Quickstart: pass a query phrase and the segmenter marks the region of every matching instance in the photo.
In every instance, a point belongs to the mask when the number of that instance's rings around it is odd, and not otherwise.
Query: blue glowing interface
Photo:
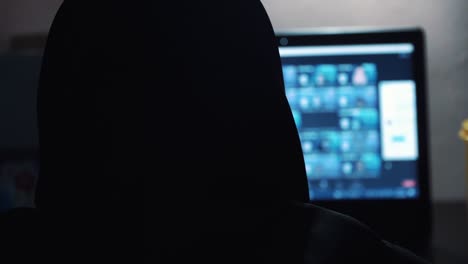
[[[413,45],[408,43],[390,44],[319,46],[292,46],[280,47],[286,93],[300,136],[308,180],[311,200],[416,199],[419,195],[417,171],[418,149],[416,90],[413,74],[412,57],[414,49]]]

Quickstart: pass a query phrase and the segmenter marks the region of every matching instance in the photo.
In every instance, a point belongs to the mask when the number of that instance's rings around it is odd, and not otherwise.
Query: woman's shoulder
[[[356,219],[347,215],[324,208],[310,204],[302,204],[297,207],[305,219],[305,263],[387,263],[426,263],[424,260],[418,257],[411,252],[388,242],[380,237],[370,228]]]

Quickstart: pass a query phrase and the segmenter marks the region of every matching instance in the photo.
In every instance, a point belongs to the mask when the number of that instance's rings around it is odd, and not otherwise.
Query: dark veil
[[[258,0],[214,1],[125,1],[121,0],[77,1],[65,0],[55,19],[49,35],[42,68],[38,103],[40,138],[40,174],[37,193],[37,203],[57,241],[74,241],[70,244],[58,243],[61,247],[95,251],[103,257],[144,258],[149,264],[159,260],[170,262],[205,260],[223,263],[254,260],[261,262],[302,260],[302,222],[293,220],[290,208],[295,203],[307,202],[308,192],[300,141],[284,91],[280,60],[272,26],[262,4]]]

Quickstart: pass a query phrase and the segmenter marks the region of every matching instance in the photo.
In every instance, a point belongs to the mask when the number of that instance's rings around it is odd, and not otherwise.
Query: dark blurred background
[[[465,169],[465,149],[462,142],[457,135],[462,120],[468,117],[468,30],[467,1],[463,0],[396,0],[390,1],[368,0],[330,0],[326,1],[312,0],[262,0],[275,29],[357,26],[386,27],[417,26],[423,28],[427,35],[427,44],[431,157],[432,177],[431,181],[432,195],[435,206],[435,219],[434,244],[438,248],[440,263],[468,263],[468,246],[465,190],[468,182]],[[37,153],[38,147],[35,108],[35,99],[42,52],[49,27],[62,0],[1,0],[0,5],[0,211],[13,206],[33,206],[34,183],[37,172]]]
[[[61,1],[19,1],[1,0],[0,5],[0,211],[4,211],[12,207],[29,207],[34,206],[34,185],[37,178],[38,166],[37,162],[38,144],[36,113],[36,93],[41,61],[41,56],[46,40],[48,30]]]

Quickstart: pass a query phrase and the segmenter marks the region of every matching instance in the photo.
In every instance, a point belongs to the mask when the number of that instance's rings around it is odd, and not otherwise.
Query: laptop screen
[[[311,200],[339,200],[416,199],[420,195],[418,179],[418,131],[416,89],[413,67],[413,55],[415,48],[412,43],[386,43],[370,44],[358,44],[314,46],[283,46],[279,47],[282,63],[286,93],[300,136],[308,180]]]

